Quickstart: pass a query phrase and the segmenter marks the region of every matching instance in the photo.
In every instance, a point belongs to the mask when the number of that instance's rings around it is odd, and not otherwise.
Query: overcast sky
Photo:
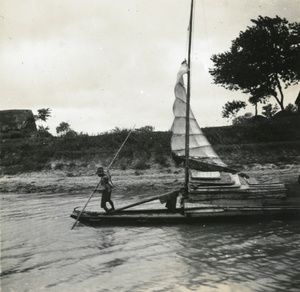
[[[92,134],[101,133],[118,127],[123,128],[142,127],[147,125],[154,126],[156,130],[169,130],[173,120],[172,106],[174,101],[174,88],[177,72],[182,61],[186,58],[187,42],[187,33],[190,0],[15,0],[1,0],[0,5],[0,89],[1,109],[31,109],[35,114],[39,108],[52,108],[52,116],[44,126],[48,125],[52,134],[61,121],[68,122],[74,131]],[[238,34],[252,24],[250,19],[257,19],[259,15],[273,17],[277,15],[291,22],[300,21],[300,7],[298,0],[196,0],[194,41],[193,48],[192,85],[191,106],[201,127],[214,126],[226,124],[227,120],[221,118],[222,105],[234,99],[248,100],[249,96],[238,92],[232,92],[213,84],[207,69],[213,67],[210,58],[213,54],[226,52]],[[286,92],[286,103],[293,103],[299,91],[299,85]],[[253,111],[249,105],[246,111]]]

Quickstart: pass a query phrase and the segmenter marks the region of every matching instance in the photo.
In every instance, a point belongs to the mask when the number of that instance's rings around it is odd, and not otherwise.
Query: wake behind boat
[[[96,225],[143,224],[162,224],[187,223],[212,221],[237,220],[269,218],[275,219],[286,218],[300,218],[300,185],[289,187],[279,182],[262,182],[227,166],[217,154],[203,133],[191,109],[190,102],[190,88],[191,78],[190,74],[191,62],[191,47],[193,16],[193,0],[191,4],[189,31],[188,58],[181,65],[177,77],[175,87],[175,101],[173,106],[174,118],[172,129],[171,147],[174,160],[178,165],[183,164],[185,172],[183,187],[170,193],[157,196],[120,208],[107,214],[100,212],[84,211],[85,207],[81,210],[75,207],[71,217],[79,221],[85,224]],[[167,206],[155,209],[131,209],[154,200],[158,200]],[[186,88],[184,80],[185,75],[187,80]]]

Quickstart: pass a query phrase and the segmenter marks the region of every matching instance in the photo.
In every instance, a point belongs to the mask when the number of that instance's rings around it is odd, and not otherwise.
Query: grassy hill
[[[89,172],[93,172],[98,165],[108,166],[127,136],[130,130],[123,130],[113,133],[106,133],[98,136],[80,135],[59,137],[2,139],[1,146],[1,175],[44,170],[57,170]],[[236,126],[204,128],[203,132],[221,158],[230,165],[236,167],[257,163],[272,163],[279,164],[300,163],[300,116],[296,117],[258,124],[250,124],[246,126]],[[142,170],[155,167],[168,168],[173,164],[170,146],[171,132],[141,131],[136,130],[132,133],[113,164],[113,168]]]

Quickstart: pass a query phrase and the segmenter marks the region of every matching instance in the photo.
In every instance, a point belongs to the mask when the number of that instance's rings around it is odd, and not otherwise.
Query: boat
[[[191,63],[191,47],[194,1],[191,0],[189,31],[188,55],[181,65],[176,79],[175,90],[175,101],[173,106],[174,118],[172,129],[171,147],[174,160],[177,165],[182,164],[185,169],[184,183],[182,188],[162,195],[152,197],[136,203],[120,208],[109,213],[90,211],[85,211],[86,205],[83,209],[75,208],[70,216],[76,220],[74,227],[77,221],[91,225],[114,225],[131,224],[135,225],[158,224],[181,224],[212,221],[223,222],[227,220],[233,221],[246,220],[252,220],[292,218],[300,218],[300,183],[289,187],[277,181],[267,182],[262,182],[226,165],[217,154],[203,133],[191,109],[190,103],[191,81],[190,73]],[[166,205],[159,208],[131,209],[155,200]]]

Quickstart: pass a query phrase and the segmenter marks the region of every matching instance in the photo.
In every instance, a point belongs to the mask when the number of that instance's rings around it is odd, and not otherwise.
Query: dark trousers
[[[109,212],[109,210],[106,205],[106,203],[109,203],[111,206],[112,210],[115,210],[114,205],[111,199],[111,192],[109,192],[105,190],[104,190],[102,194],[101,203],[101,208],[102,208],[107,212]]]

